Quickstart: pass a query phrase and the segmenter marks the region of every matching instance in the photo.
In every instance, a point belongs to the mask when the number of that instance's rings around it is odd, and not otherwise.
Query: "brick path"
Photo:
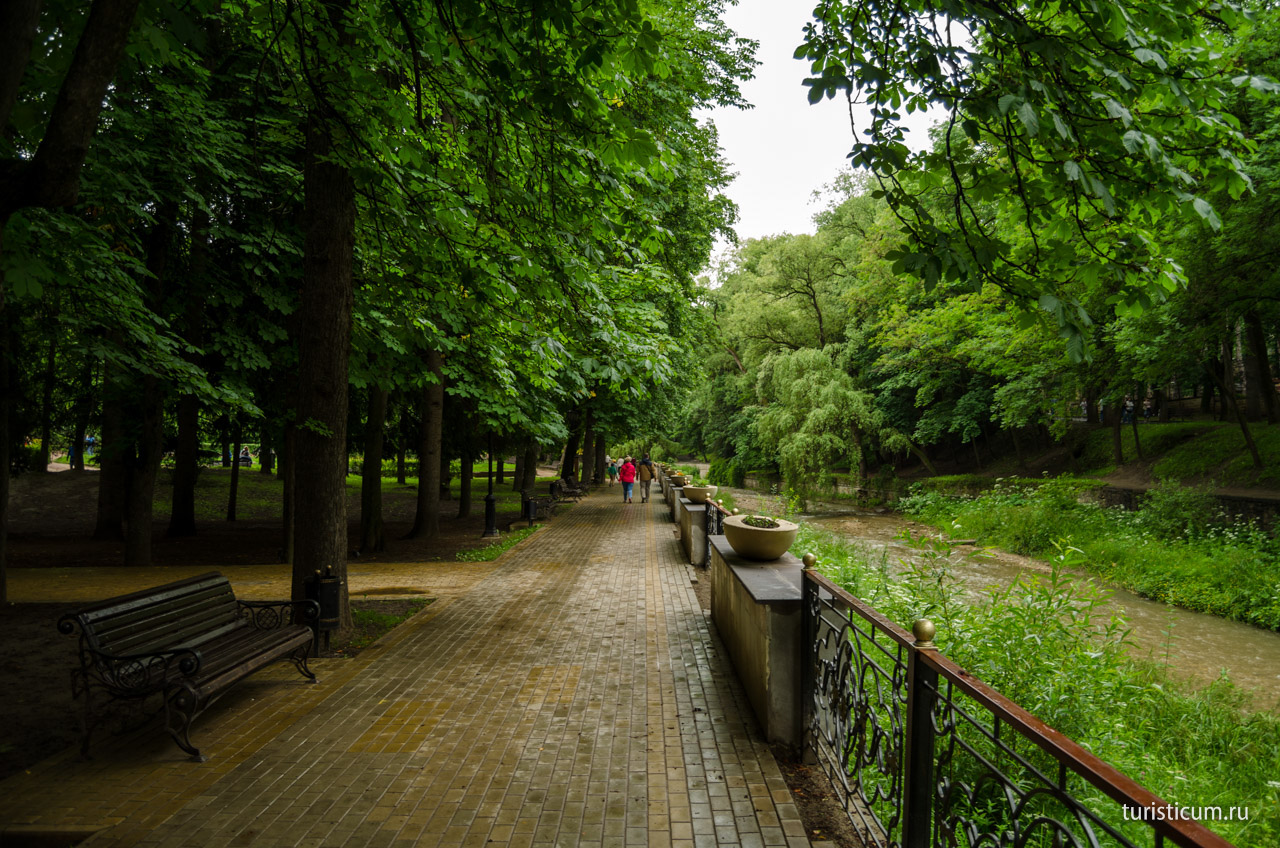
[[[246,680],[196,721],[191,738],[211,759],[193,764],[154,725],[145,733],[96,741],[91,762],[68,751],[0,784],[0,824],[43,830],[100,829],[85,846],[520,846],[809,846],[792,800],[696,597],[662,503],[624,505],[607,490],[592,496],[492,565],[398,566],[393,585],[439,586],[441,599],[354,660],[317,660],[320,685],[306,685],[287,664]],[[272,580],[251,569],[226,569],[229,577],[257,587]],[[99,587],[112,581],[101,574],[81,578]],[[84,591],[60,579],[58,593]],[[169,568],[158,582],[179,576]]]

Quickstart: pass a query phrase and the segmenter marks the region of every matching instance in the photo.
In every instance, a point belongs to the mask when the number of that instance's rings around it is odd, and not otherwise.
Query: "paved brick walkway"
[[[696,600],[662,503],[624,505],[608,490],[587,499],[494,564],[397,566],[393,585],[439,586],[442,599],[356,659],[317,661],[320,685],[308,685],[286,664],[246,680],[197,721],[191,736],[211,760],[192,763],[158,730],[96,742],[91,762],[67,751],[0,785],[0,826],[101,829],[84,844],[94,846],[581,846],[808,846],[796,809],[721,648]],[[275,579],[252,569],[226,570],[233,579],[258,587]],[[75,594],[77,585],[58,580],[58,593]],[[81,580],[100,586],[111,579],[86,575]]]

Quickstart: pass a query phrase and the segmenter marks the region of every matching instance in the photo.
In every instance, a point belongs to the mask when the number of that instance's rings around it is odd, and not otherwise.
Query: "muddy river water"
[[[1167,663],[1174,675],[1196,684],[1210,683],[1224,670],[1239,687],[1252,694],[1254,709],[1280,710],[1280,633],[1168,606],[1142,598],[1123,589],[1102,584],[1113,593],[1108,603],[1122,610],[1132,630],[1132,654]],[[893,538],[909,527],[917,533],[924,529],[895,514],[859,513],[804,515],[805,523],[877,547],[887,547],[890,567],[911,556],[911,549]],[[955,572],[967,594],[984,594],[989,587],[1010,585],[1022,572],[1050,573],[1047,562],[995,551],[983,556],[969,554],[959,557]],[[974,549],[961,547],[957,551],[977,553]]]

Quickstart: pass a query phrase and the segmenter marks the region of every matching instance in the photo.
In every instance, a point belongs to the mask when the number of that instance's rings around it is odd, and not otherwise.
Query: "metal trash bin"
[[[333,566],[327,566],[323,575],[317,570],[311,578],[306,581],[305,590],[307,599],[317,601],[320,609],[318,618],[314,625],[316,633],[315,645],[318,654],[319,637],[323,632],[326,652],[330,643],[330,634],[340,627],[340,599],[341,579],[333,573]]]

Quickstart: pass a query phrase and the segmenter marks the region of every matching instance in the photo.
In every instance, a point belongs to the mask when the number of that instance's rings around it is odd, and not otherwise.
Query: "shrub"
[[[724,459],[718,458],[711,461],[708,472],[708,481],[714,485],[741,488],[745,485],[746,470],[736,458]]]
[[[1168,540],[1203,538],[1212,526],[1223,523],[1221,509],[1215,497],[1207,487],[1184,486],[1173,480],[1162,480],[1156,487],[1148,491],[1142,501],[1137,515],[1141,526],[1157,537]]]

